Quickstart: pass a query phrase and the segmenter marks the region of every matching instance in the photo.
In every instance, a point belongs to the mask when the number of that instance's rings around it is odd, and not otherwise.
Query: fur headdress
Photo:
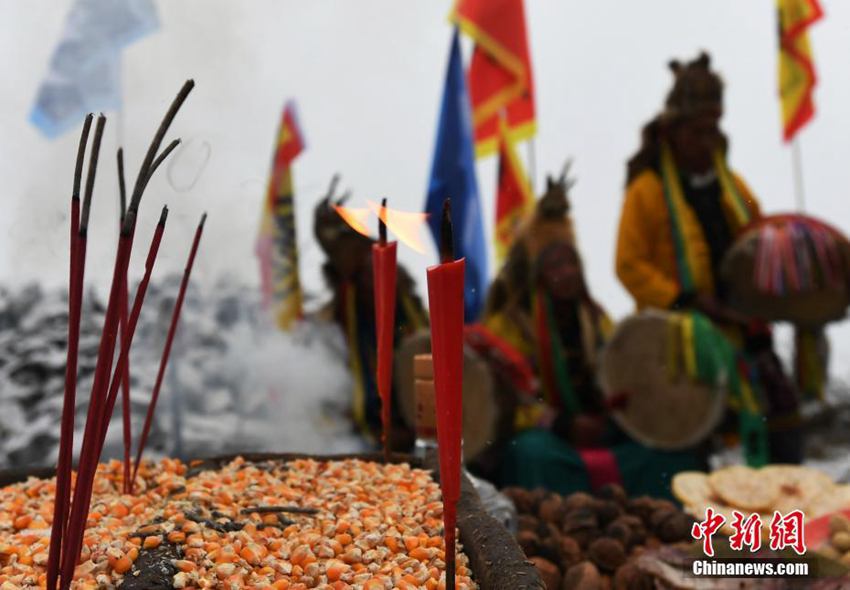
[[[520,228],[515,239],[508,252],[504,264],[493,283],[488,294],[486,314],[496,313],[508,306],[519,305],[525,307],[530,306],[530,293],[536,280],[536,266],[541,254],[554,244],[566,244],[575,250],[578,259],[574,227],[570,214],[569,190],[576,182],[567,176],[570,165],[569,161],[564,167],[561,176],[557,179],[547,176],[546,191],[537,203],[534,212]]]
[[[628,160],[626,185],[646,169],[657,169],[665,128],[683,120],[707,113],[720,117],[723,110],[723,82],[717,73],[711,70],[710,56],[704,51],[694,60],[684,64],[674,59],[668,65],[674,76],[673,86],[668,93],[663,111],[646,124],[642,131],[640,149]]]
[[[372,243],[370,238],[359,233],[348,224],[335,208],[344,204],[351,195],[347,192],[337,199],[335,194],[339,179],[339,175],[334,175],[327,193],[316,206],[314,212],[314,234],[321,247],[328,259],[324,267],[326,278],[333,284],[338,279],[350,275],[357,267],[361,258],[367,254]]]

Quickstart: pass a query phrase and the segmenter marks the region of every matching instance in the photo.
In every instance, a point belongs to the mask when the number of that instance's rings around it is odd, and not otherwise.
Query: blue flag
[[[122,49],[136,40],[156,30],[159,24],[153,0],[75,0],[68,15],[63,33],[52,55],[48,70],[38,90],[30,117],[31,122],[49,138],[55,138],[71,128],[76,129],[85,115],[90,112],[116,110],[121,106],[120,62]]]
[[[439,244],[442,205],[445,199],[450,198],[454,235],[455,257],[466,257],[465,280],[465,318],[467,322],[474,322],[481,313],[486,293],[487,273],[487,252],[475,169],[473,128],[457,29],[452,41],[438,127],[437,136],[425,210],[429,215],[428,222],[435,241]]]

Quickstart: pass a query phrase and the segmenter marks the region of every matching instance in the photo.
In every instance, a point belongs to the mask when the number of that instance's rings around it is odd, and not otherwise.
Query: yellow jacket
[[[680,294],[677,271],[676,251],[672,231],[669,211],[665,199],[661,177],[654,170],[646,170],[638,175],[627,187],[620,221],[616,254],[616,272],[622,283],[634,298],[639,309],[648,307],[669,308]],[[700,224],[693,209],[687,203],[681,214],[682,232],[685,240],[691,245],[694,256],[692,269],[695,288],[698,293],[714,293],[714,278],[712,274],[710,252]],[[749,206],[754,218],[760,216],[758,204],[748,187],[739,176],[733,175],[737,189]],[[733,235],[737,235],[742,228],[734,223],[734,216],[727,211]],[[724,206],[728,203],[728,199],[723,199]]]

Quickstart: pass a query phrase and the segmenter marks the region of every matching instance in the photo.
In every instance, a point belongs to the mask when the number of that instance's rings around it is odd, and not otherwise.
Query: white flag
[[[46,136],[53,138],[73,127],[89,112],[115,110],[121,107],[120,74],[121,50],[134,41],[156,30],[159,24],[153,0],[76,0],[68,16],[62,37],[53,53],[47,73],[39,88],[30,119]]]

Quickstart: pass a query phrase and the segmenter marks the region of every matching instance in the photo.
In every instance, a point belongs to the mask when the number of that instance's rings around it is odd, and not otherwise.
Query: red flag
[[[451,18],[476,44],[468,74],[468,79],[475,131],[476,151],[479,156],[497,151],[499,126],[499,116],[504,112],[513,140],[529,138],[535,131],[535,118],[533,80],[527,37],[523,0],[458,0]]]
[[[518,227],[532,209],[534,205],[534,199],[530,185],[517,155],[505,121],[501,119],[499,127],[499,160],[496,208],[495,239],[496,254],[499,259],[503,259],[514,240]]]

